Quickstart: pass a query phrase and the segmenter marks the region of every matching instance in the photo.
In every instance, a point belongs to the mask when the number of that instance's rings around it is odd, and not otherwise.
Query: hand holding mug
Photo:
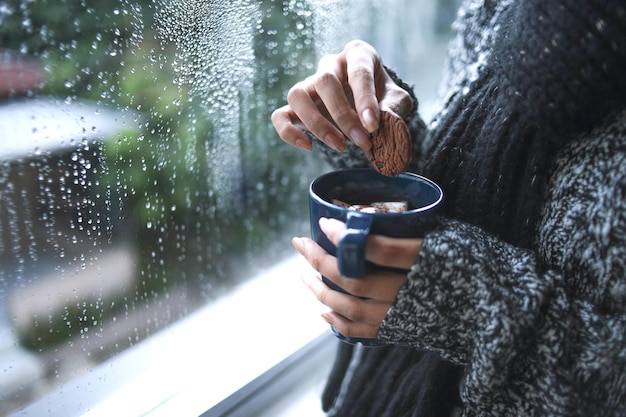
[[[409,270],[421,247],[422,239],[400,239],[377,235],[370,235],[367,240],[365,256],[368,261],[387,268],[374,270],[361,279],[347,278],[339,273],[337,258],[327,252],[310,238],[293,238],[293,245],[320,274],[345,291],[345,292],[336,291],[324,283],[319,275],[311,274],[303,276],[303,280],[319,301],[332,310],[322,316],[338,332],[349,340],[366,340],[375,339],[380,325],[396,297],[399,289],[407,279],[406,273],[394,272],[393,269]],[[344,223],[336,219],[320,218],[319,227],[333,245],[338,246],[345,227]]]
[[[312,239],[299,238],[292,241],[295,247],[321,275],[321,280],[310,279],[306,281],[316,296],[334,311],[324,317],[332,324],[332,329],[339,338],[350,343],[376,344],[375,338],[378,328],[404,280],[421,246],[421,239],[425,232],[434,228],[437,222],[437,212],[443,199],[443,192],[439,186],[426,178],[410,173],[403,173],[394,177],[384,176],[372,169],[347,169],[324,174],[313,181],[309,188],[310,223]],[[359,212],[350,207],[378,202],[403,202],[407,209],[399,212]],[[339,205],[338,202],[348,202],[354,206]]]

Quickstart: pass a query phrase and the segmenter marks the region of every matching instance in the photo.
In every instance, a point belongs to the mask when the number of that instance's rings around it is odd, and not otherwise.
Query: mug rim
[[[444,196],[442,188],[432,180],[421,175],[406,171],[397,175],[400,176],[407,176],[412,177],[434,188],[438,194],[438,196],[436,200],[430,204],[398,213],[368,213],[358,212],[364,215],[372,215],[390,217],[400,216],[427,211],[435,207],[440,204]],[[355,172],[365,172],[374,173],[384,177],[384,175],[379,173],[372,168],[347,168],[328,172],[317,177],[310,183],[309,190],[310,196],[316,201],[327,207],[342,210],[350,211],[350,209],[339,206],[329,202],[318,195],[314,190],[316,184],[329,177],[346,171]],[[394,178],[392,177],[385,177],[387,178]]]

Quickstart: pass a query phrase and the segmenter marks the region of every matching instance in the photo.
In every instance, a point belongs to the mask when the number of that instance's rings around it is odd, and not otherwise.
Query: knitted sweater
[[[415,143],[415,157],[411,168],[439,182],[445,193],[444,218],[439,228],[426,235],[420,254],[380,328],[377,338],[392,347],[364,349],[351,357],[350,367],[341,369],[343,384],[328,391],[325,405],[337,416],[419,416],[420,401],[430,401],[420,384],[412,384],[410,378],[429,374],[435,391],[442,386],[435,380],[439,369],[460,393],[462,416],[626,416],[626,4],[616,0],[577,2],[562,0],[466,0],[454,27],[441,91],[442,109],[427,128],[416,113],[410,121]],[[326,148],[322,151],[336,167],[367,165],[362,152],[352,147],[340,155]],[[414,371],[426,352],[435,353],[445,361],[434,371]]]

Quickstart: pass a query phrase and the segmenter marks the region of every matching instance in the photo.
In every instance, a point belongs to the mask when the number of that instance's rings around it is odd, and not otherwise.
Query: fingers
[[[379,327],[394,302],[400,288],[407,279],[406,274],[389,271],[370,272],[364,279],[354,279],[341,276],[338,270],[337,259],[312,240],[308,238],[294,238],[291,243],[319,274],[311,273],[303,276],[303,280],[318,300],[330,308],[330,312],[323,315],[324,319],[331,324],[344,336],[353,337],[375,338]],[[375,251],[384,246],[395,248],[412,260],[415,256],[421,243],[420,239],[395,239],[373,236],[369,236],[366,254],[368,258],[378,259]],[[329,239],[337,245],[341,232],[345,226],[342,222],[332,219],[320,219],[320,226]],[[347,292],[347,293],[337,291],[329,287],[320,279],[322,275]],[[398,254],[394,248],[382,251],[391,254],[388,258],[394,262]],[[407,261],[409,268],[411,261]]]
[[[303,281],[319,301],[329,307],[332,311],[323,315],[324,319],[331,324],[343,335],[349,337],[362,337],[375,338],[377,333],[378,327],[385,317],[390,306],[390,303],[383,302],[376,300],[367,300],[332,290],[316,275],[310,273],[303,276]]]
[[[375,324],[359,321],[354,321],[347,318],[334,311],[327,312],[321,316],[338,331],[342,335],[349,338],[353,338],[376,339],[380,325],[384,319],[384,316]]]
[[[367,242],[365,255],[366,259],[378,265],[403,269],[410,269],[421,249],[422,239],[400,239],[377,235],[370,235]],[[320,228],[334,245],[338,246],[340,237],[345,227],[344,223],[335,219],[322,218],[319,222]]]
[[[378,129],[380,120],[380,110],[377,93],[376,78],[383,73],[381,62],[374,48],[362,41],[351,41],[344,49],[347,65],[347,78],[353,94],[356,110],[364,127],[371,133],[375,132]]]
[[[367,151],[371,146],[370,135],[368,131],[364,128],[359,116],[353,107],[353,90],[347,87],[346,83],[350,80],[346,78],[343,59],[332,56],[327,56],[321,60],[318,69],[318,74],[315,85],[315,90],[324,104],[330,117],[343,133],[348,137],[358,146]]]
[[[409,93],[395,83],[383,67],[382,62],[375,49],[365,42],[356,40],[348,43],[344,50],[347,64],[348,80],[353,93],[356,110],[360,116],[362,123],[371,134],[379,128],[381,110],[391,111],[403,119],[409,116],[415,104]]]
[[[372,146],[370,135],[379,128],[381,109],[393,112],[402,118],[408,117],[414,105],[413,100],[409,94],[397,85],[385,70],[378,54],[372,46],[362,41],[353,41],[348,43],[340,54],[326,56],[321,59],[316,73],[293,86],[287,96],[288,105],[276,110],[272,115],[272,122],[283,141],[299,148],[310,150],[312,145],[310,139],[300,129],[304,128],[332,148],[341,151],[345,150],[345,138],[348,138],[363,150],[368,151]]]
[[[376,77],[385,77],[381,70],[380,60],[375,50],[365,42],[355,41],[348,44],[342,53],[335,55],[328,55],[321,59],[315,74],[293,86],[287,96],[288,105],[275,111],[272,116],[272,121],[281,139],[294,146],[310,150],[310,141],[299,133],[295,124],[300,124],[329,146],[342,152],[345,148],[345,137],[349,138],[358,146],[367,151],[371,148],[370,133],[378,128],[380,113],[376,90]],[[384,87],[384,79],[380,85]]]
[[[316,74],[295,85],[288,93],[287,100],[294,113],[306,128],[328,145],[336,150],[343,151],[345,147],[344,135],[348,137],[358,146],[366,150],[371,147],[369,133],[362,125],[352,103],[352,92],[347,87],[347,81],[345,73],[345,63],[343,58],[336,55],[326,55],[320,62]]]
[[[388,303],[392,303],[395,299],[398,291],[406,279],[406,275],[387,271],[381,271],[373,272],[361,279],[342,277],[338,270],[337,259],[333,256],[329,254],[315,242],[307,238],[294,238],[292,242],[294,246],[298,251],[311,265],[314,269],[350,294],[355,296]]]
[[[291,145],[304,150],[311,151],[312,147],[311,139],[306,135],[298,125],[302,125],[294,113],[288,105],[275,110],[270,117],[275,129],[283,141]]]
[[[292,244],[296,249],[308,262],[314,269],[335,283],[340,277],[337,265],[337,259],[328,253],[311,239],[305,238],[292,238]]]
[[[334,149],[340,151],[345,150],[345,143],[344,136],[341,130],[326,117],[325,104],[320,98],[316,90],[317,77],[309,77],[305,81],[298,83],[291,88],[287,96],[288,103],[297,119],[301,121],[305,128],[312,132],[315,136]]]

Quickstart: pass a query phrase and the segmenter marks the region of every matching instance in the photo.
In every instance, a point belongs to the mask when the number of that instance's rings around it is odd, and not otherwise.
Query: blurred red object
[[[29,56],[17,53],[13,51],[0,49],[0,98],[9,98],[27,95],[41,89],[44,74],[43,68],[39,61]]]

